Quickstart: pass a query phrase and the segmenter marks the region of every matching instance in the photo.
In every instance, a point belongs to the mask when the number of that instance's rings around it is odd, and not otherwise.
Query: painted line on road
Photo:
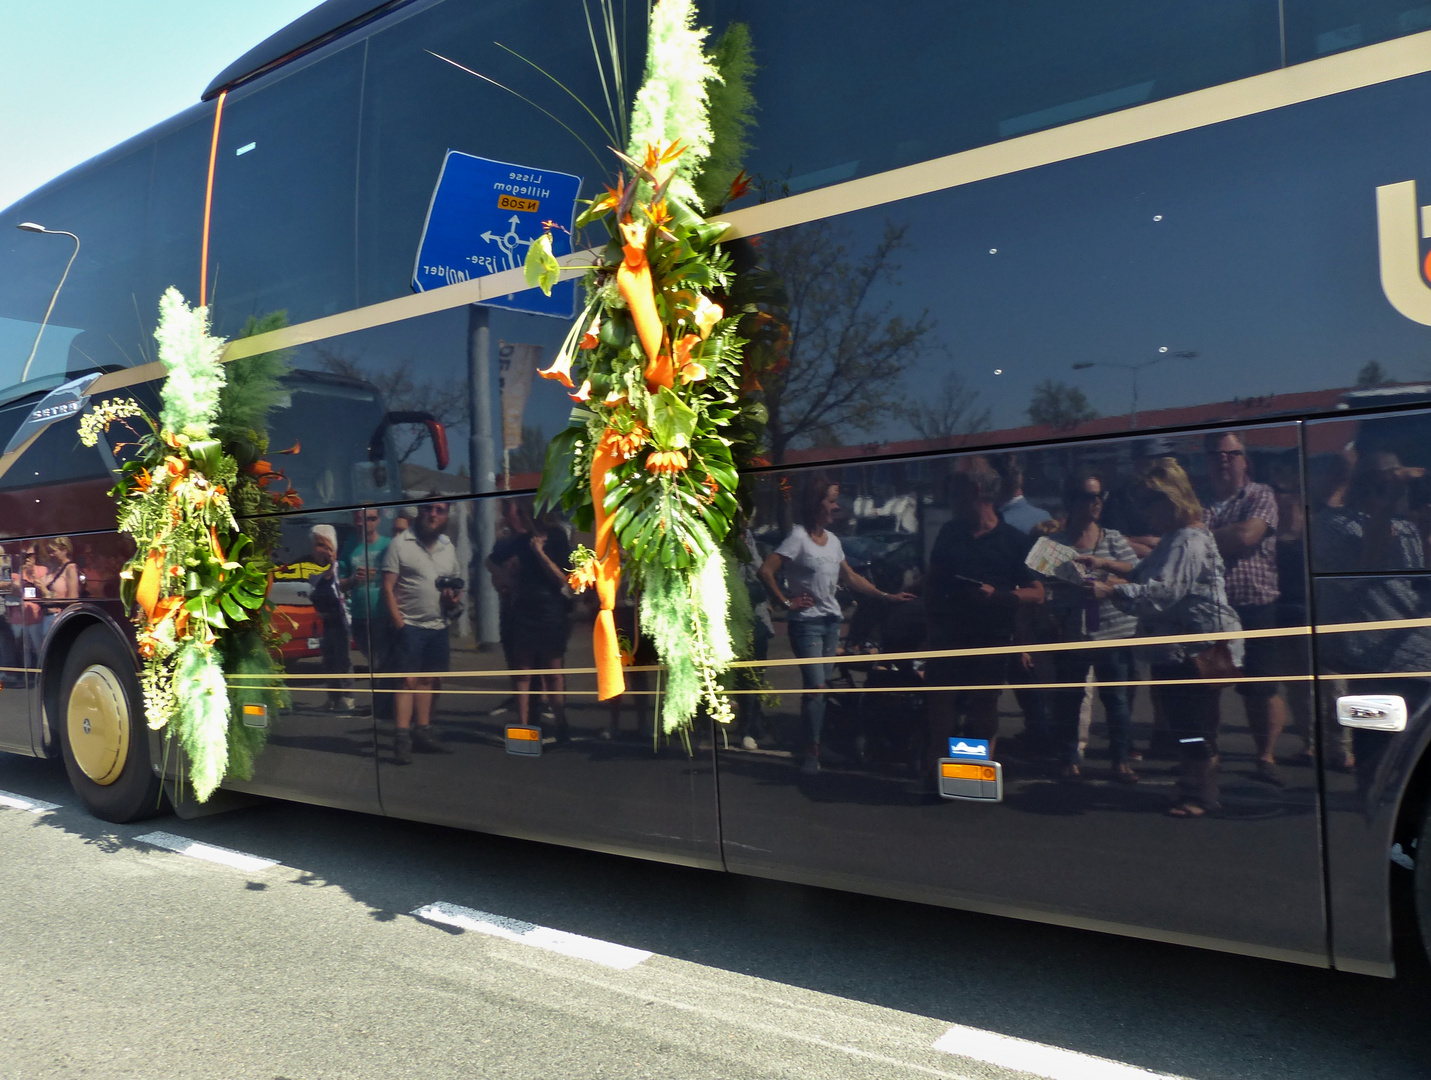
[[[936,1050],[1052,1080],[1178,1080],[1170,1074],[1158,1073],[1116,1061],[956,1024],[932,1044]]]
[[[0,790],[0,805],[37,814],[45,813],[62,808],[60,805]]]
[[[267,859],[201,842],[162,831],[158,831],[137,836],[134,840],[191,857],[245,871],[258,871],[277,865],[277,860]]]
[[[436,902],[415,910],[410,914],[420,919],[473,931],[572,957],[591,961],[607,967],[623,970],[632,969],[654,955],[650,952],[583,936],[445,902]]]

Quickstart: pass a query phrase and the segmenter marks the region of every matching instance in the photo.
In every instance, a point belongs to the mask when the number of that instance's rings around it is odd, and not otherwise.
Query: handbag
[[[1191,658],[1199,679],[1235,679],[1243,677],[1243,673],[1233,660],[1229,644],[1225,641],[1217,641]]]

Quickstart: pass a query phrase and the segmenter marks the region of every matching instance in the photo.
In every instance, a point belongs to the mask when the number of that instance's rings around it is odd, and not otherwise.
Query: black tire
[[[92,814],[108,822],[125,823],[152,816],[164,810],[161,781],[154,771],[148,730],[143,717],[142,696],[130,653],[108,628],[96,625],[82,631],[71,645],[62,670],[57,715],[51,719],[59,734],[65,766],[71,785]]]
[[[1414,893],[1418,928],[1422,944],[1426,952],[1428,961],[1431,962],[1431,803],[1427,804],[1419,832],[1415,850]]]

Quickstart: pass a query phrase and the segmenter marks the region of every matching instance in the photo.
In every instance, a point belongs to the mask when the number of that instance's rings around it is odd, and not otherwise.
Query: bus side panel
[[[1431,464],[1431,415],[1419,412],[1307,425],[1309,516],[1316,619],[1321,750],[1325,771],[1326,854],[1333,954],[1338,967],[1376,974],[1391,973],[1390,875],[1400,872],[1388,858],[1405,789],[1431,737],[1431,625],[1416,625],[1431,620],[1431,576],[1427,572],[1427,539],[1431,532],[1431,487],[1425,471]],[[1347,727],[1338,721],[1338,703],[1369,696],[1403,701],[1409,721],[1403,732]],[[1386,623],[1387,629],[1341,630],[1341,625]]]
[[[1270,597],[1249,600],[1247,619],[1269,634],[1244,664],[1248,683],[1195,685],[1202,675],[1177,668],[1140,638],[1215,628],[1152,624],[1092,601],[1087,587],[1027,567],[1035,538],[1057,530],[1092,506],[1077,485],[1096,478],[1104,495],[1089,534],[1136,539],[1144,553],[1158,541],[1154,522],[1137,501],[1136,478],[1151,464],[1185,469],[1202,503],[1211,504],[1209,457],[1201,434],[1160,440],[1156,447],[1131,439],[1079,443],[1003,455],[970,454],[761,475],[755,483],[759,560],[774,575],[776,600],[820,595],[819,560],[842,560],[886,599],[851,577],[828,619],[773,607],[764,678],[765,695],[741,695],[740,726],[719,754],[723,849],[731,870],[829,883],[1033,918],[1093,920],[1131,932],[1325,964],[1317,776],[1296,719],[1310,717],[1309,646],[1297,588],[1302,572],[1300,533],[1291,533],[1283,566],[1267,565]],[[1297,503],[1299,454],[1296,425],[1242,430],[1236,438],[1260,481],[1255,494],[1276,517],[1273,481]],[[822,547],[807,540],[813,495],[833,481],[840,506]],[[1000,781],[939,793],[941,758],[960,766],[998,767]],[[1294,720],[1277,743],[1281,763],[1275,770],[1258,762],[1258,711]],[[1215,807],[1205,821],[1171,817],[1166,811],[1195,793]],[[971,484],[993,487],[979,538],[972,538]],[[1042,599],[1015,604],[1011,591],[1036,582]],[[843,663],[800,665],[798,656],[838,657]],[[1196,716],[1176,693],[1196,691]]]
[[[391,536],[385,523],[376,523],[380,536],[368,546],[370,578],[389,581],[406,624],[400,629],[376,602],[366,607],[361,645],[374,666],[378,770],[384,809],[390,814],[509,835],[695,865],[721,867],[710,730],[698,727],[687,740],[657,734],[660,683],[655,672],[628,672],[626,695],[608,702],[596,701],[592,643],[592,593],[570,600],[552,568],[568,566],[573,538],[554,517],[533,521],[531,496],[518,496],[442,503],[424,502],[408,530]],[[472,596],[479,581],[490,576],[500,597],[500,649],[478,643],[480,613]],[[615,613],[619,631],[636,640],[633,602],[623,593]],[[637,647],[637,664],[655,664],[648,640]],[[429,552],[423,547],[421,529],[441,530]]]

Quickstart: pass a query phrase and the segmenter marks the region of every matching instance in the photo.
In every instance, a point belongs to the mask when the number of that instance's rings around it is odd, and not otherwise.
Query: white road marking
[[[437,902],[415,910],[410,914],[422,919],[473,931],[622,970],[634,968],[651,957],[653,953],[533,924],[444,902]]]
[[[60,805],[0,790],[0,805],[37,814],[45,813],[61,808]]]
[[[165,832],[157,831],[134,837],[138,841],[202,860],[229,866],[244,871],[258,871],[277,865],[277,860],[267,859],[200,842]]]
[[[1115,1061],[956,1024],[933,1044],[934,1048],[948,1053],[1052,1080],[1175,1080],[1170,1074],[1158,1073]]]

